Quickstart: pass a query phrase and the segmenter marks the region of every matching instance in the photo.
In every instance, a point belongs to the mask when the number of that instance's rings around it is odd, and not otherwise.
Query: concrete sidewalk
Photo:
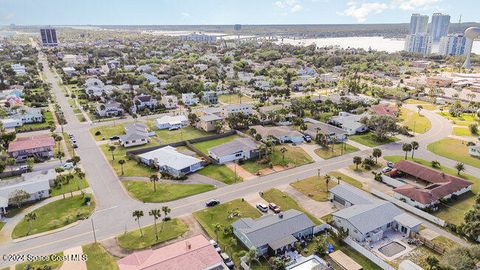
[[[64,251],[64,256],[68,256],[70,259],[64,262],[63,264],[60,268],[60,270],[87,270],[86,262],[84,261],[77,261],[71,260],[72,257],[79,256],[80,258],[83,253],[82,247],[78,245],[78,247],[71,248]]]

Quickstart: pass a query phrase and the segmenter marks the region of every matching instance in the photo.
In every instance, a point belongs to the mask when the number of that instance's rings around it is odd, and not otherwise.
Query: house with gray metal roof
[[[375,242],[380,240],[384,237],[384,233],[390,230],[397,231],[407,236],[414,232],[419,232],[421,221],[403,211],[390,202],[378,199],[367,193],[348,184],[342,184],[336,186],[330,190],[331,195],[330,200],[343,209],[333,213],[333,219],[335,226],[340,227],[348,232],[349,237],[359,242],[367,241],[371,242]]]
[[[272,214],[263,216],[257,219],[247,218],[243,218],[232,224],[233,232],[236,236],[248,249],[255,248],[260,255],[264,255],[268,253],[275,254],[280,254],[292,248],[296,242],[305,237],[313,235],[315,225],[304,213],[293,209],[291,209],[276,215]]]
[[[153,166],[159,169],[159,171],[163,172],[175,177],[181,177],[187,174],[192,173],[202,168],[203,168],[203,161],[193,156],[188,155],[180,152],[175,148],[170,146],[166,146],[149,152],[137,155],[141,162],[149,166]]]
[[[335,126],[309,118],[305,118],[304,120],[306,124],[307,128],[304,132],[313,138],[315,138],[317,134],[324,134],[330,142],[334,141],[339,142],[343,142],[347,140],[347,132],[344,130]]]
[[[368,130],[368,127],[364,124],[359,121],[366,115],[361,115],[353,114],[346,112],[340,112],[338,116],[335,116],[330,119],[329,123],[338,127],[339,127],[344,130],[349,134],[347,135],[353,135],[364,132]]]
[[[257,143],[250,138],[238,138],[228,142],[208,149],[208,153],[214,160],[220,164],[238,160],[246,160],[258,157],[259,153],[259,147]]]

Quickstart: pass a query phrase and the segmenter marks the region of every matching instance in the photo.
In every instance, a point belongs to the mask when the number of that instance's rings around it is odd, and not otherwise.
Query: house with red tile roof
[[[41,136],[26,137],[18,138],[14,141],[10,143],[7,151],[10,156],[16,159],[17,162],[21,162],[26,160],[27,158],[32,157],[38,160],[44,160],[52,158],[54,154],[54,140],[51,136],[47,135],[39,135]]]
[[[398,115],[398,108],[396,105],[392,104],[388,104],[382,103],[383,104],[379,104],[371,106],[370,109],[373,113],[378,115],[385,116],[397,117]]]
[[[420,185],[408,184],[399,186],[394,189],[394,197],[403,200],[411,205],[422,209],[426,208],[433,207],[439,203],[441,199],[448,199],[453,197],[451,196],[458,196],[471,191],[472,183],[456,176],[450,175],[434,169],[411,161],[402,160],[394,164],[394,168],[389,174],[393,177],[413,178]]]
[[[136,252],[118,261],[118,263],[120,270],[155,270],[168,269],[172,270],[177,269],[202,270],[211,269],[219,270],[228,269],[223,262],[223,260],[209,241],[202,235],[198,235],[154,250],[150,249]]]

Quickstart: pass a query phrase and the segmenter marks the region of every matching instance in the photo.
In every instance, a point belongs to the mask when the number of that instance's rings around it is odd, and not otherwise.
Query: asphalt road
[[[64,128],[66,132],[74,134],[79,146],[77,153],[81,158],[89,184],[93,190],[97,205],[96,211],[89,220],[81,221],[77,225],[58,232],[19,242],[4,243],[0,247],[0,254],[32,254],[39,255],[53,253],[94,241],[93,226],[95,230],[95,235],[98,240],[108,239],[122,233],[126,230],[136,229],[137,225],[131,216],[132,210],[148,210],[166,205],[172,209],[171,216],[180,216],[197,211],[205,207],[204,203],[208,200],[214,198],[224,202],[243,197],[247,195],[293,182],[311,176],[317,175],[318,169],[323,174],[352,164],[352,156],[368,156],[372,151],[367,150],[350,154],[261,177],[257,179],[219,188],[212,191],[170,202],[161,204],[143,203],[131,198],[126,192],[101,151],[89,131],[91,124],[79,122],[75,116],[59,86],[54,74],[46,67],[44,73],[51,84],[58,103],[62,108],[68,123]],[[420,144],[420,149],[416,151],[416,156],[431,160],[435,159],[448,166],[454,166],[456,162],[445,158],[439,157],[426,150],[426,145],[449,135],[452,128],[449,121],[434,113],[425,110],[421,112],[432,121],[432,128],[427,133],[411,138],[405,138],[405,141],[417,140]],[[403,155],[401,148],[402,142],[381,146],[384,155]],[[480,175],[480,169],[468,166],[466,173]],[[153,220],[146,215],[141,221],[142,225],[152,224]],[[41,54],[40,61],[48,68],[45,58]],[[2,261],[0,265],[12,264],[13,262]]]

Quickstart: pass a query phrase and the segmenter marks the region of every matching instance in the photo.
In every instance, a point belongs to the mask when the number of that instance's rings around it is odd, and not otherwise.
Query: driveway
[[[314,161],[315,162],[320,162],[324,160],[325,159],[320,158],[315,152],[316,149],[320,148],[320,146],[314,143],[308,144],[309,143],[304,143],[299,145]]]
[[[303,208],[308,212],[318,219],[320,219],[324,216],[334,212],[337,210],[333,204],[329,201],[323,202],[316,201],[305,195],[289,185],[284,185],[277,188],[286,193],[291,197]]]

